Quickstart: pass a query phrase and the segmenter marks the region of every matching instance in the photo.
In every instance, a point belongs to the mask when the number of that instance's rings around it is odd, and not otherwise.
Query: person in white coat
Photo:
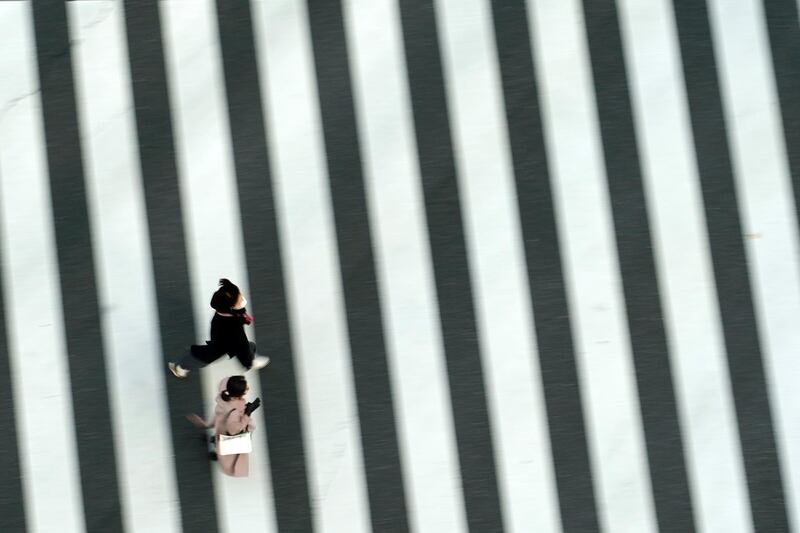
[[[224,474],[235,477],[247,477],[249,472],[249,454],[218,455],[220,435],[236,435],[246,431],[252,432],[255,428],[251,419],[251,414],[260,407],[261,401],[259,397],[248,403],[245,397],[249,387],[244,376],[234,375],[223,379],[220,383],[214,411],[210,417],[205,421],[197,415],[190,415],[189,419],[197,426],[214,429],[215,452],[212,452],[219,464]]]

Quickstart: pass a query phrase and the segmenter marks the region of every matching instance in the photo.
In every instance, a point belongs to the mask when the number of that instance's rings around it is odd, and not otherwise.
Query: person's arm
[[[193,414],[186,415],[187,420],[192,423],[195,427],[200,428],[206,429],[212,427],[213,423],[213,414],[211,421],[207,422],[200,416],[196,414],[192,413]]]
[[[253,427],[250,415],[260,406],[261,402],[260,398],[256,398],[253,402],[248,402],[242,410],[237,409],[230,413],[226,425],[226,430],[230,435],[234,435]]]
[[[250,425],[250,416],[246,414],[243,409],[235,409],[228,415],[225,425],[226,434],[235,435],[247,430]]]

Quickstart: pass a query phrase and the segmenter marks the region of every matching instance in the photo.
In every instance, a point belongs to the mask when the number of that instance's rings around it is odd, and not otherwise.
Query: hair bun
[[[241,375],[230,376],[226,383],[226,387],[222,394],[222,397],[226,402],[232,398],[240,398],[244,396],[247,388],[247,382],[245,377]]]
[[[210,306],[218,312],[229,313],[231,309],[236,303],[240,293],[240,289],[227,278],[220,278],[219,283],[219,287],[212,296]]]

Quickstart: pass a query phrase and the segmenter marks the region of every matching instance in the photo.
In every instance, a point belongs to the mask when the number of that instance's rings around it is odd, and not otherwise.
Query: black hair
[[[229,313],[238,300],[240,293],[239,287],[232,283],[229,279],[221,278],[219,281],[219,287],[216,292],[212,295],[210,306],[216,311],[224,313]]]
[[[226,389],[222,391],[221,396],[224,401],[229,401],[233,398],[240,398],[244,395],[247,388],[247,383],[245,377],[241,375],[234,375],[229,378],[226,384]]]

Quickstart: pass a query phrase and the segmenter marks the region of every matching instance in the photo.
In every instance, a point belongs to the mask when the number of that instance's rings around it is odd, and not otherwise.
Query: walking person
[[[254,426],[251,420],[251,414],[260,407],[261,401],[259,397],[251,402],[246,401],[245,396],[250,388],[244,376],[235,375],[223,379],[220,383],[214,411],[207,421],[195,414],[188,417],[191,422],[199,427],[214,429],[214,437],[215,451],[211,453],[211,458],[218,461],[224,474],[235,477],[247,477],[249,472],[249,453],[241,453],[226,455],[219,455],[220,437],[224,435],[231,436],[253,431]]]
[[[249,341],[243,327],[252,323],[252,318],[246,311],[246,300],[238,287],[225,277],[219,281],[219,287],[212,297],[210,303],[215,312],[211,322],[210,339],[203,345],[192,345],[180,361],[168,363],[170,371],[178,378],[185,378],[190,371],[201,368],[215,361],[225,354],[237,358],[245,369],[261,369],[269,363],[269,357],[256,354],[256,344]]]

